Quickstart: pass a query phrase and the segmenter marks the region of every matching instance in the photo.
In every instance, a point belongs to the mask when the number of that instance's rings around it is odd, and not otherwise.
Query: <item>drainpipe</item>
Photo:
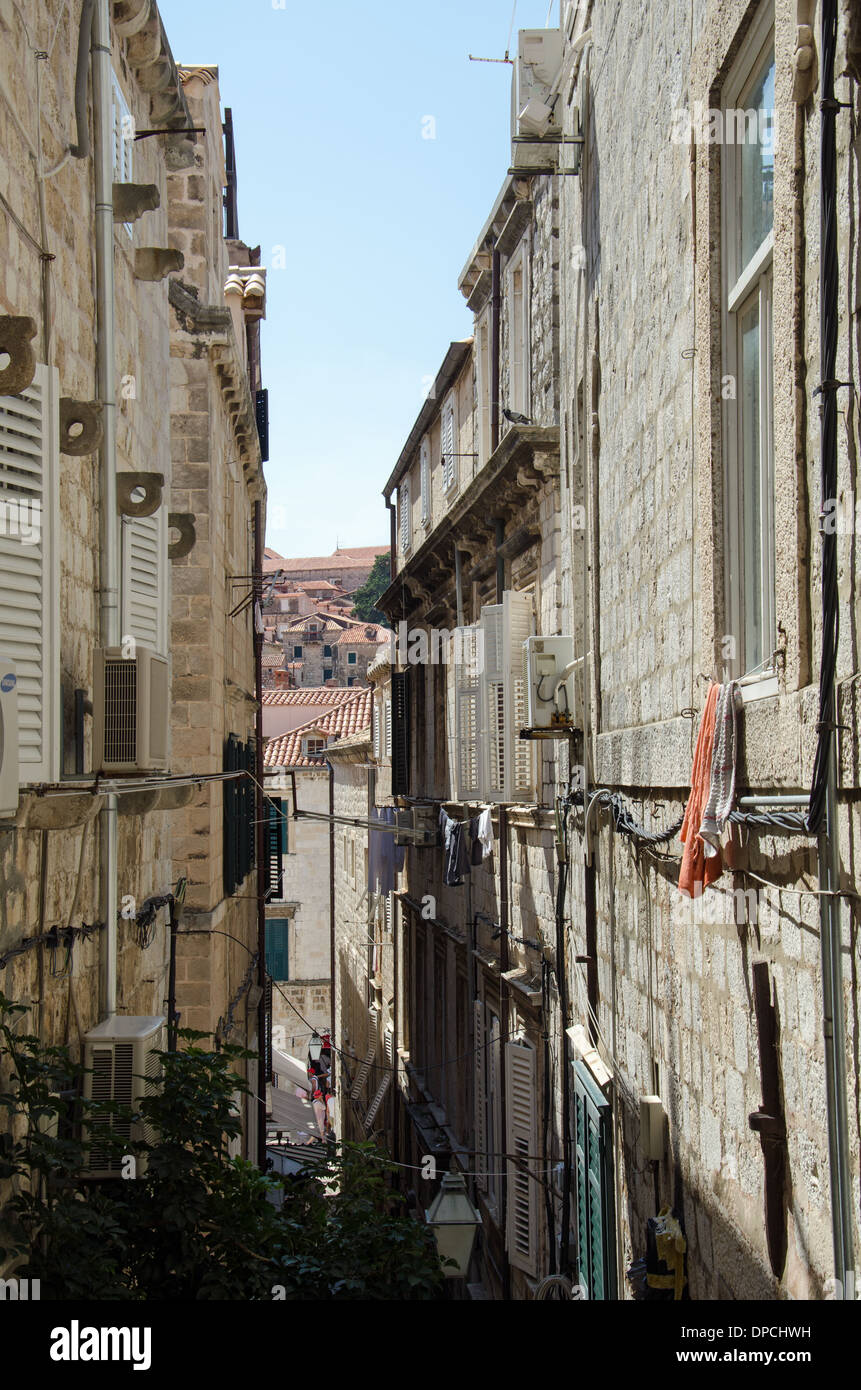
[[[263,686],[262,665],[264,633],[257,630],[257,604],[262,602],[264,534],[262,502],[254,502],[253,523],[254,561],[253,566],[253,587],[254,599],[253,624],[256,712],[255,722],[256,778],[255,799],[257,886],[257,932],[258,982],[261,992],[258,1012],[257,1140],[257,1162],[261,1171],[266,1172],[266,1089],[269,1078],[266,1072],[265,1041],[267,1030],[266,1003],[266,912],[267,870],[265,853],[264,814],[264,757],[262,695]]]
[[[386,506],[390,514],[390,577],[392,580],[395,576],[397,531],[396,530],[396,510],[395,506],[391,501],[390,495],[383,493]]]
[[[330,970],[331,981],[330,1000],[330,1038],[336,1041],[336,923],[335,900],[335,832],[334,809],[334,766],[328,758],[325,763],[328,769],[329,781],[329,885]]]
[[[506,1057],[509,1030],[508,1021],[508,985],[503,977],[509,968],[509,903],[508,880],[508,832],[507,809],[503,804],[499,812],[500,858],[500,1042],[499,1074],[500,1078],[500,1128],[503,1150],[507,1152]],[[510,1299],[511,1278],[508,1248],[508,1159],[502,1166],[501,1216],[503,1229],[503,1265],[502,1276],[504,1301]]]
[[[103,441],[100,452],[99,571],[100,639],[102,646],[109,649],[120,645],[119,582],[119,543],[116,482],[116,439],[114,281],[113,169],[113,122],[111,80],[111,40],[109,0],[97,0],[93,17],[92,50],[95,157],[94,163],[97,336],[97,393],[103,407]],[[118,837],[117,796],[111,792],[100,815],[101,843],[101,907],[105,924],[101,974],[102,1018],[115,1016],[117,1001],[118,923],[117,847]]]
[[[491,397],[490,406],[491,454],[495,451],[499,444],[500,390],[501,302],[501,263],[499,250],[493,249],[492,254],[491,323]]]
[[[836,565],[836,535],[822,532],[823,665],[827,643],[831,642],[830,671],[825,672],[825,699],[820,699],[821,718],[820,739],[827,740],[824,819],[819,827],[820,933],[828,1138],[835,1275],[843,1299],[854,1299],[853,1211],[847,1111],[841,915],[839,893],[840,874],[836,755],[836,672],[838,599]],[[822,85],[821,90],[820,197],[820,426],[822,507],[836,495],[838,412],[836,370],[838,331],[838,293],[836,103],[833,89],[837,36],[837,0],[823,0],[821,18]]]
[[[505,561],[501,548],[504,542],[505,526],[504,520],[500,518],[494,518],[496,565],[496,604],[502,604],[505,585]]]

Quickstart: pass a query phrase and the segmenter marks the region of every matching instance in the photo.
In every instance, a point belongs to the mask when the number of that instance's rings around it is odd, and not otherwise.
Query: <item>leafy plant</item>
[[[390,560],[388,554],[376,555],[371,572],[365,582],[355,592],[352,616],[363,621],[389,626],[387,618],[375,606],[378,599],[391,582]]]
[[[42,1299],[174,1300],[429,1299],[441,1296],[441,1271],[433,1240],[426,1228],[405,1214],[386,1177],[394,1169],[374,1145],[328,1145],[324,1162],[291,1179],[261,1174],[255,1165],[229,1154],[229,1142],[242,1132],[234,1095],[249,1091],[233,1067],[255,1055],[239,1047],[204,1047],[205,1034],[182,1030],[183,1051],[160,1054],[164,1069],[135,1115],[156,1138],[131,1140],[99,1124],[99,1143],[136,1159],[138,1176],[98,1181],[85,1177],[86,1148],[80,1122],[113,1119],[119,1131],[134,1118],[125,1106],[76,1100],[82,1073],[64,1048],[45,1046],[37,1037],[15,1033],[24,1009],[0,996],[0,1076],[10,1076],[0,1095],[7,1122],[0,1139],[0,1191],[8,1194],[0,1212],[0,1270],[40,1281]]]

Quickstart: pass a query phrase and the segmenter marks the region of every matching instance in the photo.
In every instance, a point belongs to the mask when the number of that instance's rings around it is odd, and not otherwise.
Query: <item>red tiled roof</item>
[[[279,690],[267,690],[263,692],[263,704],[268,705],[289,706],[302,705],[335,706],[355,698],[357,692],[352,688],[332,686],[323,687],[304,687]]]
[[[283,650],[279,649],[278,653],[268,653],[264,652],[262,658],[262,667],[277,669],[282,667],[284,660],[284,655]]]
[[[380,554],[384,554],[388,555],[390,547],[387,544],[382,546],[369,546],[351,547],[347,548],[341,547],[337,548],[333,555],[348,555],[360,559],[373,559]]]
[[[317,767],[321,766],[319,758],[309,757],[301,752],[303,738],[310,734],[318,734],[328,740],[348,737],[370,726],[373,692],[368,688],[358,692],[348,691],[352,698],[344,701],[329,713],[313,719],[293,730],[267,741],[264,752],[264,767]]]
[[[335,641],[339,645],[357,646],[366,645],[378,646],[382,642],[388,640],[389,630],[377,624],[360,623],[341,632]]]

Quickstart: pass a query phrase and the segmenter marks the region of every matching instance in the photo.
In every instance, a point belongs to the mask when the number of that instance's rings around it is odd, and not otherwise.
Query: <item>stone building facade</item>
[[[328,752],[333,778],[333,879],[334,972],[333,993],[335,1129],[340,1140],[363,1142],[375,1137],[397,1160],[400,1150],[395,1092],[398,1069],[396,1047],[402,1003],[399,982],[404,963],[396,866],[403,856],[391,832],[372,828],[393,804],[391,785],[392,752],[391,671],[388,647],[383,647],[368,668],[368,727],[334,745]],[[386,862],[391,871],[374,872]]]
[[[335,751],[364,739],[371,720],[370,691],[345,692],[343,700],[304,705],[305,720],[268,739],[265,752],[267,802],[271,819],[270,860],[274,865],[266,908],[267,968],[273,980],[273,1037],[279,1047],[300,1059],[305,1057],[310,1030],[332,1030],[332,973],[333,867],[337,869],[341,834],[331,818],[335,795]],[[298,816],[294,817],[293,790],[294,782]],[[297,697],[306,692],[286,692]]]
[[[522,1298],[549,1262],[542,1182],[562,1159],[557,1112],[560,1056],[545,1040],[559,1032],[558,1001],[541,960],[556,950],[553,792],[557,774],[557,744],[519,741],[526,714],[517,658],[527,635],[564,632],[559,585],[562,557],[559,468],[558,190],[552,173],[508,177],[464,269],[459,284],[477,318],[474,340],[452,344],[384,492],[397,491],[398,556],[393,582],[379,602],[397,633],[401,700],[394,696],[395,791],[433,838],[430,844],[409,846],[396,955],[402,958],[396,997],[398,1074],[396,1123],[400,1152],[418,1169],[430,1154],[439,1173],[453,1161],[465,1172],[483,1221],[470,1289],[477,1297]],[[461,878],[446,871],[445,848],[435,837],[439,810],[463,825],[488,812],[490,851]],[[415,1177],[415,1196],[427,1208],[439,1182]],[[516,1164],[506,1154],[529,1156]]]
[[[259,254],[238,239],[238,226],[223,226],[224,191],[228,187],[218,68],[199,65],[178,70],[193,124],[206,132],[195,140],[193,166],[169,176],[169,241],[184,258],[183,270],[169,282],[172,317],[170,368],[171,391],[172,503],[175,514],[190,517],[195,536],[193,549],[173,561],[171,625],[174,764],[190,772],[220,773],[233,763],[253,768],[257,760],[254,607],[248,600],[252,583],[255,523],[263,528],[266,498],[255,406],[261,386],[260,321],[265,315],[265,270],[259,266]],[[254,784],[225,782],[194,791],[187,806],[175,812],[171,827],[175,874],[188,880],[183,926],[197,933],[180,939],[177,966],[177,1005],[186,1026],[215,1030],[218,1037],[262,1045],[252,987],[256,985],[257,917],[255,861],[240,848],[252,832],[239,821],[253,814]]]
[[[13,370],[0,372],[3,513],[21,490],[41,506],[41,533],[32,545],[7,530],[1,541],[0,652],[17,665],[17,721],[4,709],[6,781],[0,833],[2,988],[7,995],[32,1005],[28,1028],[49,1043],[69,1042],[79,1056],[85,1032],[111,1016],[166,1017],[169,931],[165,907],[148,919],[148,904],[187,877],[185,930],[218,923],[248,946],[223,952],[213,936],[189,936],[180,943],[175,1004],[182,1021],[251,1043],[260,1030],[242,989],[257,940],[254,904],[225,903],[221,857],[224,840],[220,787],[204,784],[223,773],[222,725],[246,738],[254,726],[254,642],[248,616],[234,622],[230,575],[252,571],[248,537],[252,508],[266,501],[250,396],[255,384],[247,355],[254,333],[238,343],[224,289],[233,256],[221,230],[225,178],[216,72],[205,68],[207,97],[175,62],[155,3],[97,3],[94,32],[81,38],[92,68],[85,104],[75,116],[74,79],[82,6],[23,2],[0,10],[0,128],[4,153],[0,190],[0,242],[5,270],[0,297],[0,323]],[[172,684],[153,704],[150,757],[135,771],[111,773],[112,794],[96,781],[106,755],[96,738],[99,652],[106,647],[169,664]],[[177,314],[170,274],[178,271],[195,306],[208,306],[210,317],[202,331]],[[194,140],[185,133],[205,106],[207,134]],[[98,197],[102,151],[109,152],[108,189]],[[96,205],[111,206],[114,224],[105,230]],[[248,1125],[245,1152],[255,1155],[254,1125]]]
[[[705,0],[686,6],[605,7],[578,0],[562,5],[561,30],[520,33],[521,55],[545,45],[549,117],[512,145],[512,171],[459,281],[477,320],[472,344],[454,344],[384,492],[396,512],[398,559],[381,607],[404,633],[395,674],[408,680],[408,721],[395,720],[394,739],[410,749],[393,787],[399,805],[433,821],[439,809],[464,821],[490,802],[493,851],[460,885],[443,883],[442,846],[408,849],[397,942],[395,1135],[404,1162],[454,1161],[466,1172],[483,1221],[468,1289],[475,1297],[529,1298],[553,1268],[595,1300],[641,1294],[648,1218],[673,1210],[684,1236],[687,1289],[695,1299],[849,1298],[859,1212],[857,933],[854,928],[858,744],[853,463],[859,448],[855,412],[837,413],[837,496],[820,497],[819,385],[820,163],[823,34],[810,28],[813,7],[790,0]],[[724,874],[699,898],[679,893],[679,825],[691,791],[693,750],[710,682],[740,679],[735,794],[790,817],[781,825],[738,820],[724,840]],[[822,637],[820,517],[837,516],[837,831],[818,839],[803,829],[815,764]],[[855,304],[857,152],[844,111],[836,120],[837,382],[852,382],[859,348]],[[526,741],[518,647],[528,625],[539,638],[568,638],[571,727]],[[428,661],[415,633],[475,627],[485,628],[484,673]],[[836,73],[841,102],[858,79],[857,5],[836,4]],[[839,847],[836,948],[829,952],[828,840]],[[843,1147],[828,1082],[846,1099]],[[839,1004],[823,1015],[830,970]],[[437,1185],[415,1185],[425,1207]]]
[[[106,476],[121,482],[141,470],[164,478],[153,553],[160,586],[150,613],[149,643],[164,657],[168,592],[167,515],[171,462],[170,419],[163,405],[171,336],[168,287],[160,278],[173,262],[168,249],[167,185],[170,172],[191,160],[190,148],[179,136],[133,142],[133,129],[188,121],[181,83],[162,29],[151,37],[152,52],[143,52],[110,5],[110,65],[105,102],[114,109],[113,181],[128,221],[115,222],[111,250],[114,287],[107,311],[114,323],[114,360],[102,364],[110,385],[106,400],[100,391],[94,227],[96,215],[95,165],[101,145],[91,89],[76,129],[73,88],[81,7],[23,2],[0,13],[0,137],[4,151],[0,235],[4,272],[0,298],[4,343],[14,360],[0,376],[4,505],[18,497],[23,475],[15,456],[25,436],[32,480],[22,490],[42,511],[39,543],[24,546],[7,528],[3,541],[1,648],[17,664],[18,728],[7,719],[3,758],[18,762],[16,782],[0,825],[2,873],[0,955],[53,928],[96,924],[92,933],[73,938],[70,964],[56,975],[47,968],[44,944],[14,957],[2,974],[5,994],[33,1005],[28,1027],[50,1043],[68,1039],[76,1050],[84,1033],[106,1015],[105,967],[116,982],[115,1010],[141,1016],[163,1013],[167,936],[166,913],[158,914],[154,943],[144,953],[128,916],[118,923],[115,964],[106,959],[105,877],[111,877],[111,900],[137,907],[174,885],[169,816],[150,797],[117,796],[117,849],[106,857],[108,797],[90,792],[97,766],[91,719],[75,700],[93,698],[95,651],[106,643],[100,623],[100,590],[125,631],[131,609],[148,599],[123,556],[129,525],[105,499]],[[107,594],[102,514],[121,573],[118,592]],[[70,796],[68,778],[80,778],[82,795]],[[77,420],[85,425],[74,439],[68,426]]]
[[[756,5],[724,1],[673,11],[654,5],[611,32],[602,6],[567,6],[563,128],[585,134],[582,172],[563,187],[563,466],[567,602],[586,619],[589,785],[624,793],[649,828],[664,829],[680,820],[690,787],[692,742],[710,678],[745,677],[737,774],[738,794],[806,796],[813,778],[822,636],[818,408],[819,350],[821,34],[809,28],[814,7],[784,0]],[[683,899],[676,887],[677,842],[639,854],[599,810],[591,859],[571,872],[571,952],[597,958],[591,972],[570,967],[582,1002],[578,1012],[616,1078],[612,1091],[617,1281],[644,1247],[646,1219],[658,1202],[674,1206],[686,1230],[691,1295],[697,1298],[834,1297],[834,1160],[827,1143],[819,866],[813,836],[749,829],[734,837],[729,872],[698,902]],[[838,804],[842,940],[843,1050],[849,1095],[857,1089],[857,953],[853,900],[857,789],[856,626],[851,570],[855,539],[848,527],[838,538],[841,640],[837,658],[840,786]],[[857,351],[858,315],[846,308],[857,239],[849,206],[857,157],[845,122],[837,120],[839,378],[850,380]],[[750,1118],[763,1108],[768,1079],[762,1049],[771,1024],[756,1006],[756,976],[763,979],[777,1025],[775,1065],[784,1171],[775,1177]],[[666,1153],[653,1161],[640,1140],[637,1101],[659,1094],[668,1120]],[[856,81],[848,4],[838,5],[836,68],[842,91]],[[839,498],[847,498],[858,422],[843,414],[838,435]],[[858,1116],[848,1126],[848,1209],[858,1243]],[[648,178],[626,178],[633,141]]]

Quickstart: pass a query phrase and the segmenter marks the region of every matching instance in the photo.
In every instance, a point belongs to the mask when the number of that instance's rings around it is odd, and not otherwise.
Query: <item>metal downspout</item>
[[[828,1139],[836,1293],[844,1299],[855,1299],[851,1170],[849,1160],[841,922],[839,836],[837,793],[836,743],[837,695],[836,688],[837,612],[836,535],[822,531],[822,563],[823,659],[829,639],[833,644],[827,699],[821,717],[827,722],[819,734],[827,739],[824,820],[819,828],[820,932]],[[838,410],[836,372],[838,333],[838,280],[836,130],[837,105],[833,89],[837,38],[837,0],[823,0],[821,13],[820,192],[820,436],[823,509],[836,492]]]
[[[95,145],[94,175],[97,326],[97,393],[103,408],[103,441],[100,452],[99,561],[99,625],[101,646],[108,648],[120,645],[119,580],[119,544],[116,479],[115,325],[113,190],[113,135],[110,0],[97,0],[93,18],[92,67]],[[118,818],[116,794],[110,793],[100,816],[101,844],[100,864],[102,913],[105,922],[104,945],[101,962],[102,1018],[109,1018],[116,1014],[118,950],[118,896],[117,873]]]
[[[254,602],[252,624],[254,649],[256,710],[255,723],[255,748],[256,776],[255,799],[257,887],[257,928],[258,982],[261,992],[258,1008],[257,1125],[257,1162],[261,1171],[266,1171],[266,1088],[270,1079],[266,1070],[266,1038],[270,1035],[267,1018],[266,919],[267,868],[265,855],[264,798],[264,748],[262,702],[263,679],[262,664],[264,633],[258,631],[258,605],[262,603],[263,583],[264,528],[263,505],[259,500],[254,503],[253,518],[254,548],[253,581]]]

